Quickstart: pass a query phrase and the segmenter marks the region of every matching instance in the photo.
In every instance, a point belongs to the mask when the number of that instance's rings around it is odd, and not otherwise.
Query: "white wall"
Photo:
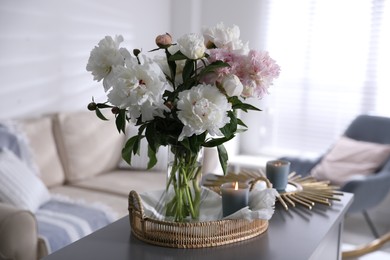
[[[91,76],[85,69],[91,49],[106,35],[122,34],[125,39],[125,46],[131,49],[137,47],[146,51],[155,47],[154,42],[155,36],[171,30],[171,9],[170,0],[27,0],[0,0],[0,119],[37,116],[41,114],[59,111],[84,109],[93,95],[100,101],[105,100],[101,85],[93,81]]]

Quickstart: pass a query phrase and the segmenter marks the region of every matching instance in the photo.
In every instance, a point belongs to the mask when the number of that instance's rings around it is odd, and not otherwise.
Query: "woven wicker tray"
[[[129,216],[131,231],[135,236],[141,240],[154,245],[177,248],[200,248],[224,245],[252,238],[265,232],[268,227],[268,221],[261,219],[250,221],[244,219],[234,220],[222,220],[202,222],[170,222],[162,221],[146,217],[143,208],[140,197],[136,191],[129,192]]]

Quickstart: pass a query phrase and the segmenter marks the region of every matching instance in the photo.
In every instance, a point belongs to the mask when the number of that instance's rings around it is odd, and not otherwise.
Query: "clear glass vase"
[[[200,211],[201,189],[203,147],[197,154],[192,152],[182,146],[169,146],[168,165],[168,172],[167,176],[165,205],[166,207],[166,216],[177,222],[182,222],[194,220],[198,220]]]

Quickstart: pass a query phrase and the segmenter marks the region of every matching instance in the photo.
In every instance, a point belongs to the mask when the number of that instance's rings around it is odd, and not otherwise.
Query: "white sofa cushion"
[[[53,129],[52,118],[48,116],[44,117],[24,120],[22,123],[22,127],[29,141],[29,144],[33,153],[32,154],[34,160],[39,169],[40,177],[47,187],[51,187],[63,184],[65,179],[65,176],[58,152],[56,143],[54,138]]]
[[[29,210],[34,213],[43,204],[50,200],[50,196],[49,192],[42,181],[37,177],[25,163],[20,160],[17,156],[7,149],[0,149],[0,200],[4,202],[15,206],[19,208]]]
[[[118,133],[115,124],[115,117],[111,114],[105,115],[110,118],[110,121],[104,121],[100,119],[91,111],[80,111],[78,112],[71,112],[58,114],[55,118],[54,129],[54,133],[56,138],[61,160],[65,171],[66,181],[73,182],[80,180],[106,172],[116,168],[121,157],[121,152],[124,142],[124,135]]]

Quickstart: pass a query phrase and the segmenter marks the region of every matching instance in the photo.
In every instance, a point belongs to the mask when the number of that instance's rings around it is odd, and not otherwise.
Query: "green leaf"
[[[199,135],[195,135],[195,134],[188,138],[189,141],[190,151],[194,153],[198,153],[202,145],[203,145],[206,138],[206,132],[203,133]]]
[[[149,159],[147,167],[147,169],[149,169],[153,168],[156,164],[157,162],[156,151],[154,151],[149,145],[148,147],[148,155]]]
[[[241,104],[243,102],[236,96],[232,96],[234,97],[228,97],[228,103],[229,101],[232,105],[232,107],[234,107]]]
[[[155,126],[153,123],[149,123],[146,128],[145,133],[146,138],[148,142],[150,148],[155,152],[156,152],[157,142],[156,142],[157,140],[156,135],[157,137],[158,133],[155,128]]]
[[[183,82],[185,82],[189,80],[193,74],[194,72],[194,61],[190,60],[186,60],[185,65],[183,69],[182,78],[183,76]]]
[[[220,163],[221,166],[224,174],[225,176],[227,172],[228,162],[228,154],[224,146],[225,145],[220,145],[218,146],[217,147],[218,155]]]
[[[98,107],[96,107],[95,114],[96,112],[97,117],[101,119],[102,120],[108,121],[108,120],[102,113]]]
[[[180,142],[187,150],[191,150],[191,147],[190,142],[188,137],[186,137]]]
[[[171,55],[172,56],[169,52],[168,49],[165,49],[166,56],[168,65],[169,65],[170,73],[170,79],[172,84],[174,85],[175,83],[176,72],[176,68],[177,66],[175,61],[174,60],[170,60]]]
[[[247,126],[241,119],[237,118],[237,124],[242,126],[246,128],[249,128]]]
[[[140,138],[143,137],[142,134],[147,125],[145,123],[144,125],[140,125],[138,129],[138,136],[140,136]]]
[[[261,111],[260,109],[254,106],[247,103],[242,102],[238,97],[234,96],[235,97],[229,97],[228,100],[232,105],[232,108],[235,109],[240,109],[244,111],[245,112],[249,112],[246,110],[250,110]]]
[[[224,136],[228,138],[233,135],[237,130],[237,122],[238,124],[237,118],[234,112],[232,111],[228,111],[228,115],[230,118],[230,122],[226,124],[223,128],[220,129]]]
[[[241,102],[242,101],[239,101],[232,105],[232,108],[235,109],[240,109],[244,111],[244,112],[248,112],[248,110],[261,111],[260,109],[250,104]]]
[[[204,143],[203,146],[206,147],[213,147],[221,145],[226,142],[234,138],[235,136],[236,135],[232,135],[228,137],[225,137],[217,138],[211,139],[211,140]]]
[[[138,135],[137,135],[130,138],[129,139],[126,143],[122,150],[122,157],[130,166],[131,164],[131,162],[132,154],[135,147],[137,151],[138,150],[138,146],[140,141],[140,139]]]
[[[188,59],[186,56],[179,51],[169,57],[168,60],[171,61],[181,60]]]
[[[127,123],[126,118],[126,110],[122,108],[116,116],[116,126],[119,133],[122,131],[125,135],[126,123]]]
[[[215,72],[218,68],[229,67],[231,66],[228,63],[218,60],[214,62],[203,68],[200,73],[200,76],[202,76],[208,73]]]
[[[192,87],[198,83],[198,82],[196,78],[197,77],[194,77],[190,78],[177,87],[176,91],[176,95],[180,92],[181,92],[185,90],[191,89]]]
[[[263,111],[258,108],[254,106],[247,103],[242,103],[241,105],[237,107],[233,107],[233,109],[237,108],[242,110],[246,112],[247,112],[247,110],[261,111]]]
[[[143,137],[144,136],[138,136],[138,141],[134,143],[132,151],[132,154],[135,155],[135,154],[140,155],[140,142]]]

